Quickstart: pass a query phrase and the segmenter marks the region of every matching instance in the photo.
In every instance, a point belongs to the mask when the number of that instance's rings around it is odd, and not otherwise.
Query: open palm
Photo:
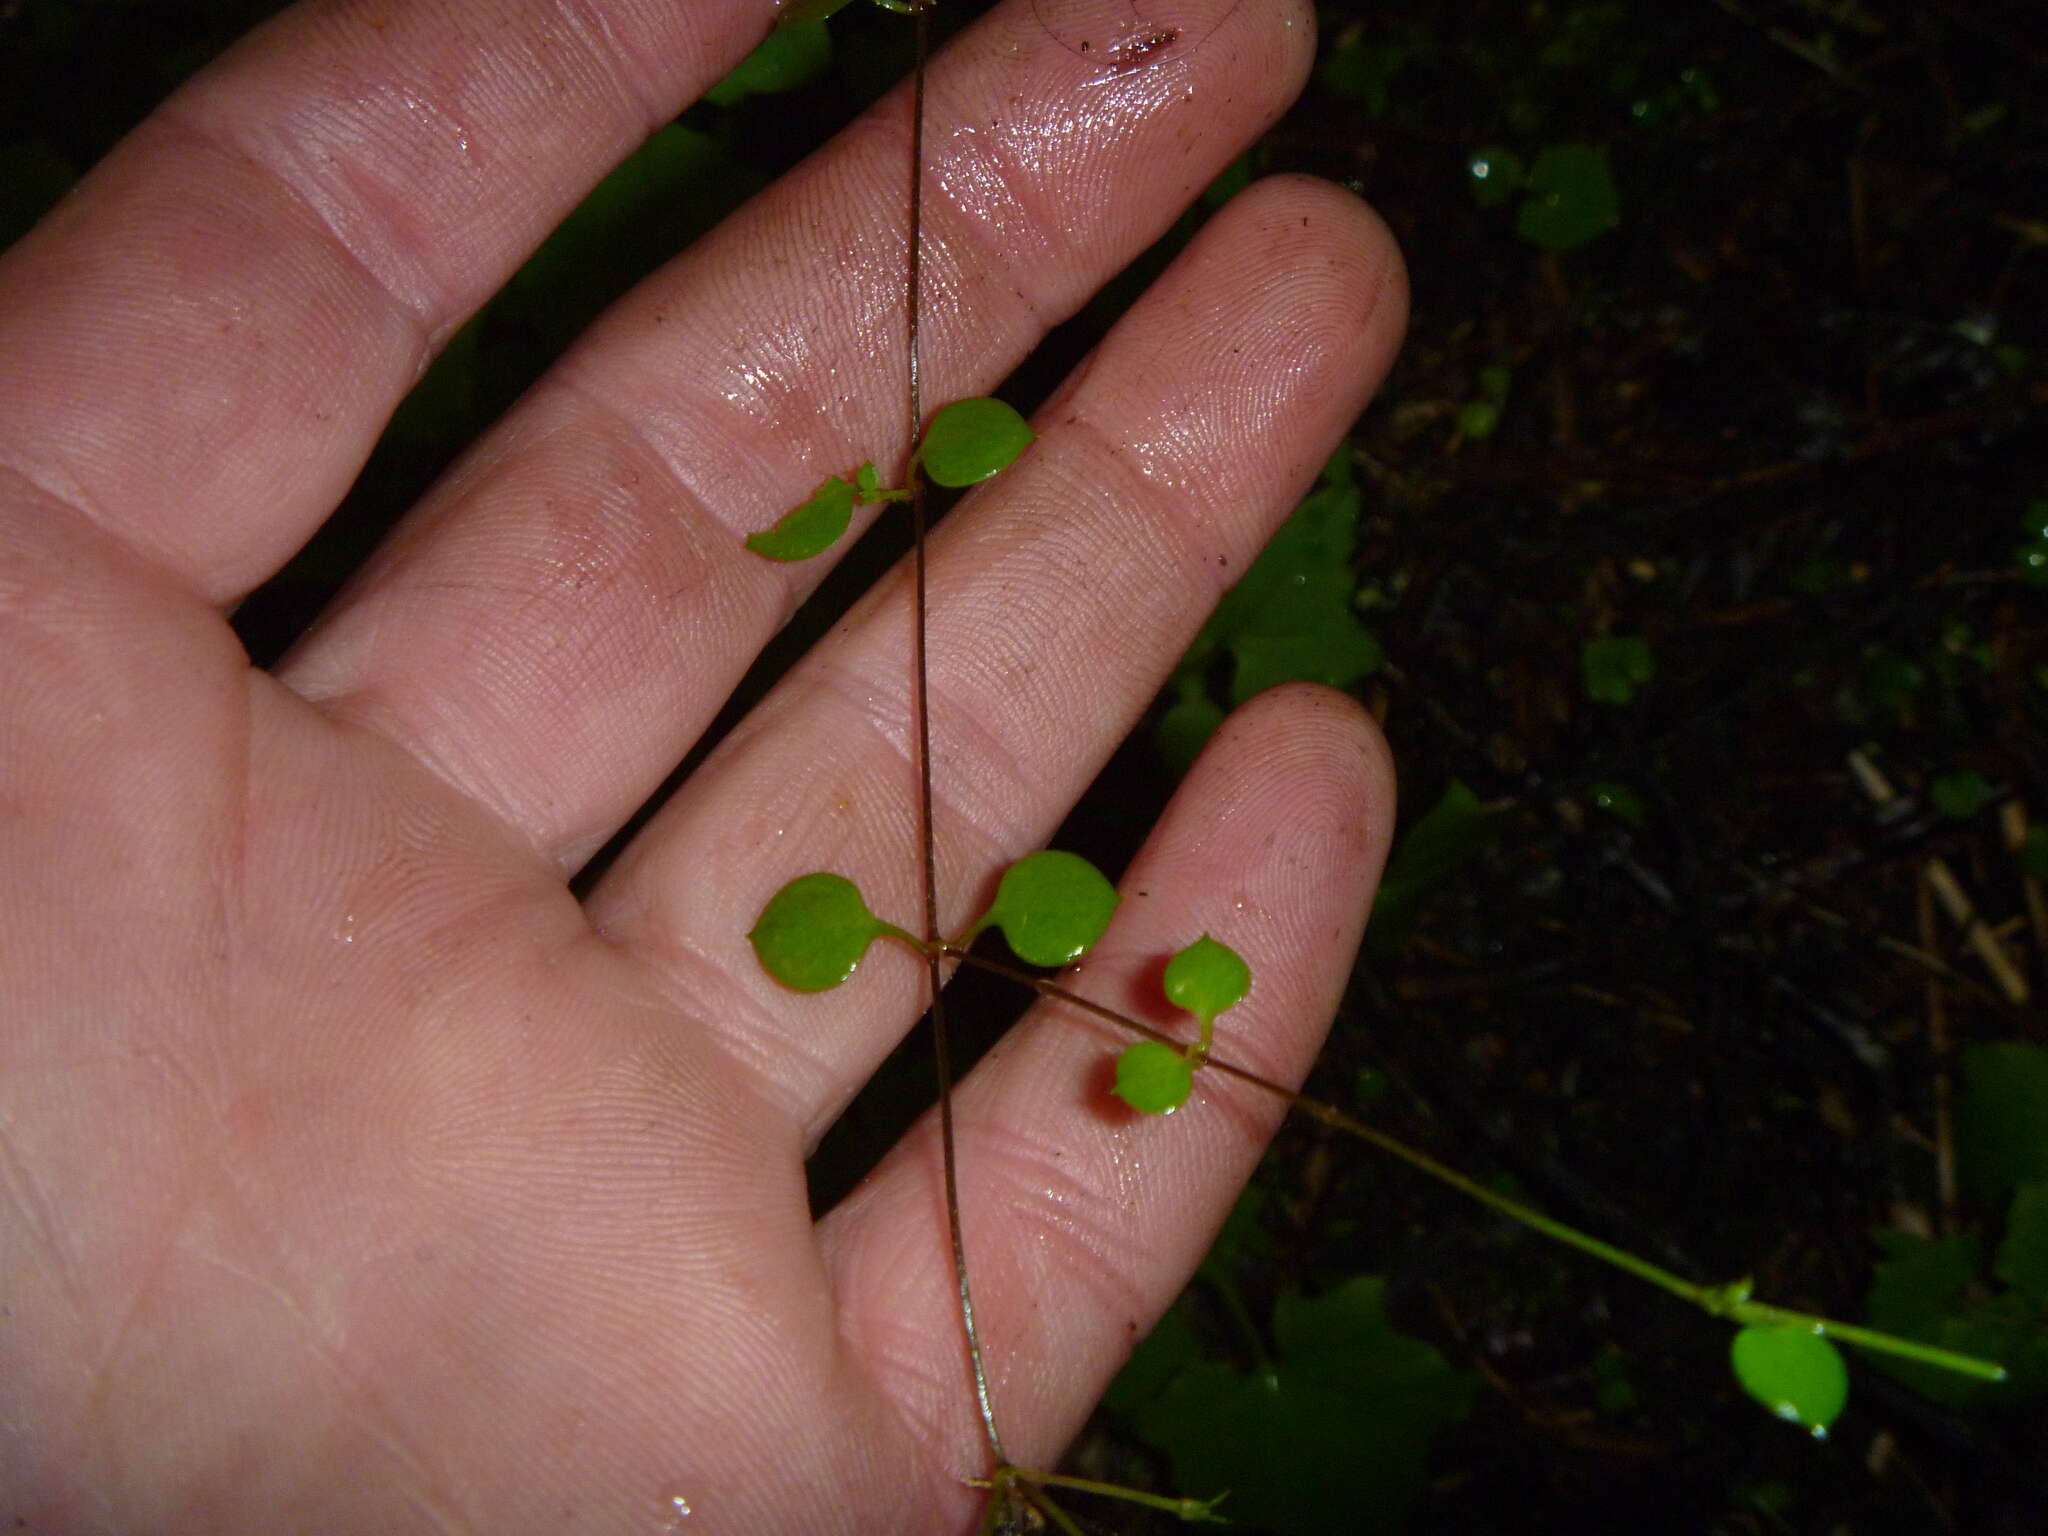
[[[925,1124],[822,1220],[807,1208],[803,1157],[919,1012],[920,963],[882,951],[829,999],[790,995],[759,972],[743,936],[768,893],[807,869],[853,873],[885,914],[918,912],[905,582],[889,577],[716,750],[581,904],[566,882],[660,783],[819,572],[752,557],[740,539],[863,458],[900,465],[906,108],[900,93],[627,298],[449,475],[275,674],[252,670],[223,613],[309,537],[433,351],[606,169],[734,63],[768,24],[767,0],[589,6],[558,0],[336,1],[287,13],[173,98],[0,266],[0,1526],[43,1532],[659,1531],[860,1532],[966,1529],[987,1458],[966,1377],[933,1136]],[[1283,179],[1234,200],[1037,418],[1042,440],[934,539],[931,613],[942,917],[969,914],[1003,863],[1041,842],[1145,704],[1210,604],[1296,499],[1387,365],[1404,305],[1385,231],[1341,191]],[[1311,48],[1304,7],[1243,0],[1194,46],[1106,70],[1019,3],[993,13],[934,64],[927,146],[927,401],[983,391],[1147,242],[1297,88]],[[1104,1097],[1102,1028],[1044,1012],[1027,1017],[960,1090],[962,1202],[997,1411],[1018,1460],[1050,1460],[1192,1267],[1274,1124],[1270,1103],[1206,1080],[1186,1114],[1138,1123]],[[1227,1027],[1230,1055],[1282,1078],[1304,1071],[1348,966],[1391,816],[1390,774],[1371,726],[1339,696],[1301,688],[1263,696],[1224,727],[1124,880],[1124,912],[1075,984],[1128,1008],[1163,954],[1212,927],[1253,960],[1258,985]]]

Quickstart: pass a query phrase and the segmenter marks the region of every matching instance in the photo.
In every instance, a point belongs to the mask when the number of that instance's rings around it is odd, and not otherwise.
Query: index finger
[[[212,602],[230,601],[276,569],[333,507],[365,459],[388,415],[449,333],[492,292],[605,171],[734,64],[769,26],[772,0],[610,0],[596,7],[571,0],[308,0],[257,31],[173,96],[0,262],[0,465],[38,500],[77,509]]]

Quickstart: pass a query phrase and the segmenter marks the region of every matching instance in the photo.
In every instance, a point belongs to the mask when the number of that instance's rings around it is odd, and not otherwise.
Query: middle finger
[[[614,831],[684,753],[756,653],[830,562],[778,568],[743,550],[740,538],[867,457],[889,473],[904,455],[902,346],[908,108],[902,89],[616,307],[426,500],[280,671],[296,690],[395,739],[561,869],[574,868]],[[926,397],[934,403],[992,387],[1052,325],[1139,250],[1297,90],[1313,40],[1296,0],[1184,0],[1179,9],[1223,20],[1183,29],[1191,44],[1107,74],[1018,0],[967,32],[932,65],[925,154]]]

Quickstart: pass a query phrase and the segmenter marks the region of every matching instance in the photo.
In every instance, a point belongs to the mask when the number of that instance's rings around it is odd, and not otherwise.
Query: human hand
[[[929,1116],[848,1200],[814,1223],[802,1159],[921,1009],[922,964],[881,949],[829,999],[787,994],[760,972],[743,937],[769,893],[808,869],[848,871],[886,915],[918,912],[906,580],[892,574],[717,748],[580,905],[567,879],[661,783],[824,566],[775,567],[740,546],[832,472],[900,463],[906,104],[900,92],[622,302],[460,463],[274,674],[253,670],[223,616],[329,513],[424,362],[594,180],[758,40],[769,5],[466,3],[303,6],[254,36],[163,107],[0,266],[0,1526],[30,1531],[964,1531],[988,1457],[969,1389]],[[930,617],[942,918],[970,913],[1003,862],[1039,844],[1138,715],[1216,597],[1297,499],[1388,364],[1404,310],[1398,262],[1382,226],[1336,189],[1283,179],[1235,198],[1037,417],[1042,439],[933,537]],[[1311,51],[1305,7],[1241,0],[1196,45],[1107,72],[1014,0],[933,63],[927,142],[925,400],[982,392],[1155,235],[1297,88]],[[1141,1122],[1104,1098],[1100,1026],[1038,1008],[959,1087],[961,1205],[994,1398],[1012,1457],[1048,1463],[1198,1260],[1277,1119],[1274,1105],[1207,1073],[1188,1112]],[[1227,1020],[1228,1055],[1289,1081],[1304,1072],[1346,975],[1391,821],[1391,773],[1370,722],[1334,693],[1284,688],[1252,702],[1218,733],[1124,880],[1125,908],[1076,985],[1131,1009],[1161,954],[1212,928],[1252,959],[1256,990]]]

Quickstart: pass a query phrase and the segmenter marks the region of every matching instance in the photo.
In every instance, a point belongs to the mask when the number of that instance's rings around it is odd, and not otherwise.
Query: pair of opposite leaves
[[[817,871],[788,882],[766,905],[749,936],[764,969],[785,985],[801,991],[823,991],[846,981],[876,938],[888,937],[928,953],[923,940],[872,913],[855,883],[838,874]],[[992,903],[952,948],[963,948],[990,926],[999,929],[1019,959],[1038,967],[1062,967],[1084,956],[1105,930],[1119,900],[1106,878],[1087,861],[1069,853],[1049,849],[1023,857],[1006,870]],[[1179,1048],[1152,1039],[1136,1041],[1119,1057],[1115,1091],[1127,1104],[1146,1113],[1170,1113],[1190,1096],[1193,1072],[1207,1060],[1216,1015],[1235,1005],[1249,989],[1250,970],[1234,951],[1205,934],[1170,959],[1163,982],[1168,1001],[1194,1014],[1202,1026],[1199,1040]],[[938,485],[956,489],[978,483],[1007,467],[1035,437],[1017,411],[993,397],[956,401],[937,413],[912,455],[907,477],[923,473]],[[871,461],[849,476],[831,478],[771,528],[747,537],[747,548],[770,559],[795,562],[823,552],[845,535],[854,506],[909,499],[909,488],[883,489]]]
[[[792,879],[771,898],[748,936],[765,970],[782,984],[804,992],[824,991],[848,980],[875,939],[888,937],[926,954],[931,948],[906,930],[874,915],[855,883],[834,872],[816,872]],[[1061,850],[1041,850],[1016,861],[1005,871],[991,904],[946,951],[962,951],[987,928],[997,928],[1018,958],[1031,965],[1058,968],[1085,956],[1105,931],[1120,900],[1106,878],[1087,860]],[[1227,946],[1205,934],[1169,959],[1162,984],[1168,1001],[1196,1016],[1202,1028],[1198,1040],[1177,1048],[1155,1039],[1137,1040],[1119,1056],[1114,1092],[1132,1108],[1151,1114],[1169,1114],[1188,1099],[1194,1072],[1207,1061],[1216,1017],[1247,995],[1251,977],[1244,960]]]

